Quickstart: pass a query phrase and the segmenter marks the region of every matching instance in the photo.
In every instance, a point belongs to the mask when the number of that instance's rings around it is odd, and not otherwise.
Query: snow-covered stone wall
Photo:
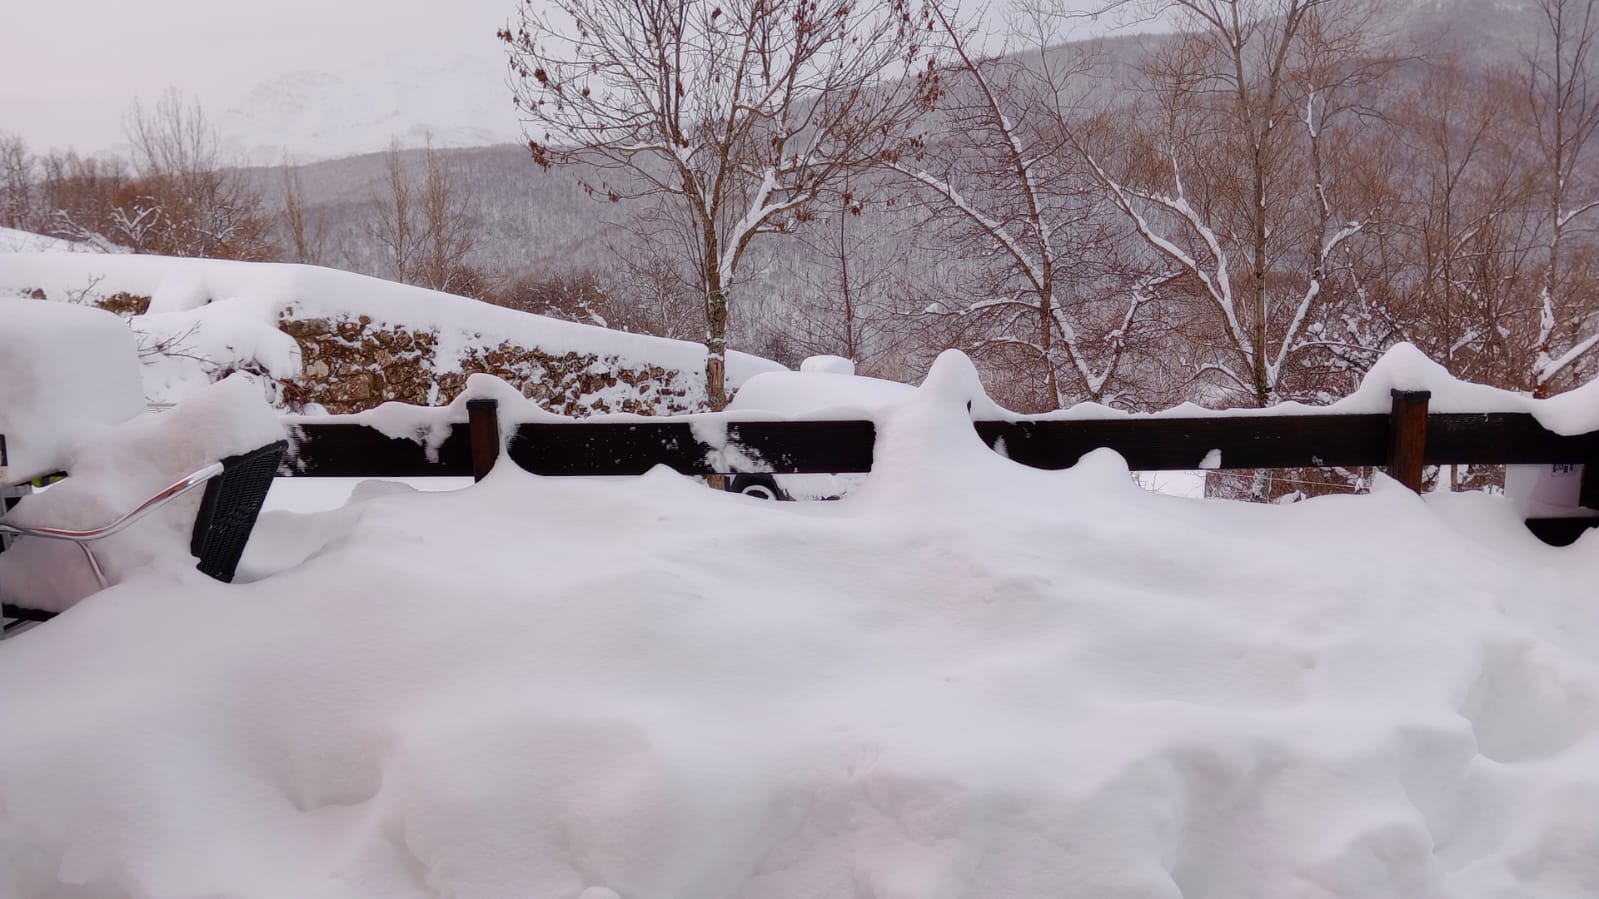
[[[425,289],[317,267],[145,256],[0,251],[0,295],[93,305],[125,316],[139,343],[147,401],[158,406],[173,403],[230,373],[243,372],[258,380],[271,400],[285,410],[354,412],[389,400],[431,405],[449,402],[472,373],[489,373],[505,379],[550,410],[570,415],[612,412],[667,414],[703,409],[704,349],[698,344],[615,331],[538,316]],[[732,387],[760,371],[782,370],[775,362],[732,352],[727,373]]]

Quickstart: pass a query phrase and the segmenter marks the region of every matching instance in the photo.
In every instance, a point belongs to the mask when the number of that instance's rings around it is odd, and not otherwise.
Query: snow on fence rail
[[[974,429],[987,444],[1015,462],[1042,469],[1066,469],[1091,449],[1110,448],[1124,456],[1131,470],[1245,469],[1317,467],[1381,467],[1411,489],[1420,491],[1424,465],[1585,464],[1579,503],[1599,510],[1599,431],[1573,435],[1552,433],[1528,413],[1427,413],[1429,391],[1394,391],[1391,413],[1250,415],[1237,417],[975,420]],[[427,443],[354,422],[297,422],[294,447],[279,474],[288,477],[379,477],[484,476],[501,455],[530,473],[557,476],[639,475],[660,464],[690,476],[758,471],[777,474],[862,473],[871,471],[876,429],[871,420],[734,420],[716,416],[617,421],[536,421],[513,425],[502,440],[496,399],[469,400],[467,421],[448,422],[443,440]],[[1528,526],[1543,540],[1563,546],[1599,520],[1595,518],[1529,519]]]

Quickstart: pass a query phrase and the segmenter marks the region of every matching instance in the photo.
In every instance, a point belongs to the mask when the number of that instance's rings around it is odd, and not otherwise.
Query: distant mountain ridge
[[[302,161],[318,161],[368,153],[385,148],[393,138],[408,147],[420,146],[429,134],[437,147],[483,146],[521,141],[521,130],[506,83],[503,58],[494,53],[478,53],[431,59],[406,58],[341,74],[324,71],[294,71],[261,82],[216,120],[229,153],[258,166],[276,164],[286,156]]]
[[[485,55],[432,64],[410,59],[378,81],[311,72],[290,73],[263,84],[221,122],[223,132],[255,150],[249,178],[270,199],[282,196],[284,146],[297,163],[310,206],[329,226],[327,259],[333,264],[372,274],[391,276],[383,256],[366,230],[374,197],[385,191],[382,150],[395,135],[407,146],[418,146],[426,129],[443,148],[481,232],[467,263],[497,278],[551,271],[618,270],[618,249],[635,246],[635,238],[621,224],[637,213],[636,205],[598,203],[581,188],[579,170],[540,170],[528,157],[498,53]],[[1390,0],[1379,9],[1378,31],[1464,47],[1476,58],[1497,63],[1515,59],[1519,42],[1533,37],[1532,0]],[[791,243],[776,253],[759,244],[748,261],[745,280],[756,299],[751,319],[786,314],[815,287],[806,284],[819,264],[813,253]],[[1161,34],[1119,36],[1104,43],[1105,56],[1127,76],[1108,90],[1130,89],[1132,68]],[[917,218],[905,209],[872,211],[873,227],[895,234],[890,241],[909,245]],[[405,154],[411,168],[421,163],[415,154]]]
[[[523,142],[523,132],[511,99],[504,56],[493,47],[474,52],[445,49],[433,56],[406,55],[340,72],[304,70],[278,74],[259,83],[217,118],[217,127],[232,155],[251,165],[275,165],[288,156],[300,162],[314,162],[377,152],[396,139],[405,147],[420,147],[427,135],[440,147],[474,147]],[[1427,43],[1442,41],[1469,49],[1487,61],[1499,62],[1513,60],[1521,43],[1534,36],[1533,0],[1384,0],[1378,8],[1377,30]],[[1128,36],[1114,43],[1160,38]]]

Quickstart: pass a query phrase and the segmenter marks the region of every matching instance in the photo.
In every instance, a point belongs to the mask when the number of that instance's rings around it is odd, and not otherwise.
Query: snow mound
[[[841,417],[870,412],[903,401],[915,389],[899,382],[815,369],[806,369],[799,372],[780,371],[759,373],[745,382],[728,406],[729,411],[750,412],[771,412],[786,416]]]
[[[801,362],[800,370],[804,372],[823,372],[835,374],[850,375],[855,375],[855,365],[852,359],[834,355],[820,355],[808,357]]]
[[[1599,865],[1599,612],[1592,601],[1599,542],[1552,550],[1529,536],[1503,498],[1461,494],[1425,500],[1398,488],[1277,507],[1153,496],[1135,487],[1119,457],[1101,451],[1058,473],[1023,468],[985,449],[968,424],[976,374],[959,354],[943,356],[919,392],[879,416],[879,467],[861,491],[835,504],[775,504],[707,490],[668,472],[614,481],[541,478],[501,465],[484,482],[456,492],[367,491],[330,513],[268,515],[251,550],[257,581],[223,586],[179,565],[149,565],[0,650],[0,896],[424,897],[1031,899],[1038,897],[1549,897],[1593,894]]]
[[[0,460],[0,484],[19,482],[62,470],[68,449],[101,426],[128,420],[144,410],[144,398],[139,387],[139,362],[134,338],[115,316],[102,310],[43,301],[0,297],[0,433],[5,439],[5,458]]]

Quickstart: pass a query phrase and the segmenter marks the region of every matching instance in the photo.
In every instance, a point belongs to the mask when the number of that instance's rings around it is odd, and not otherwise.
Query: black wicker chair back
[[[224,472],[208,483],[197,515],[190,550],[198,559],[198,570],[220,581],[231,582],[263,503],[287,448],[287,441],[279,441],[248,453],[223,459]]]

